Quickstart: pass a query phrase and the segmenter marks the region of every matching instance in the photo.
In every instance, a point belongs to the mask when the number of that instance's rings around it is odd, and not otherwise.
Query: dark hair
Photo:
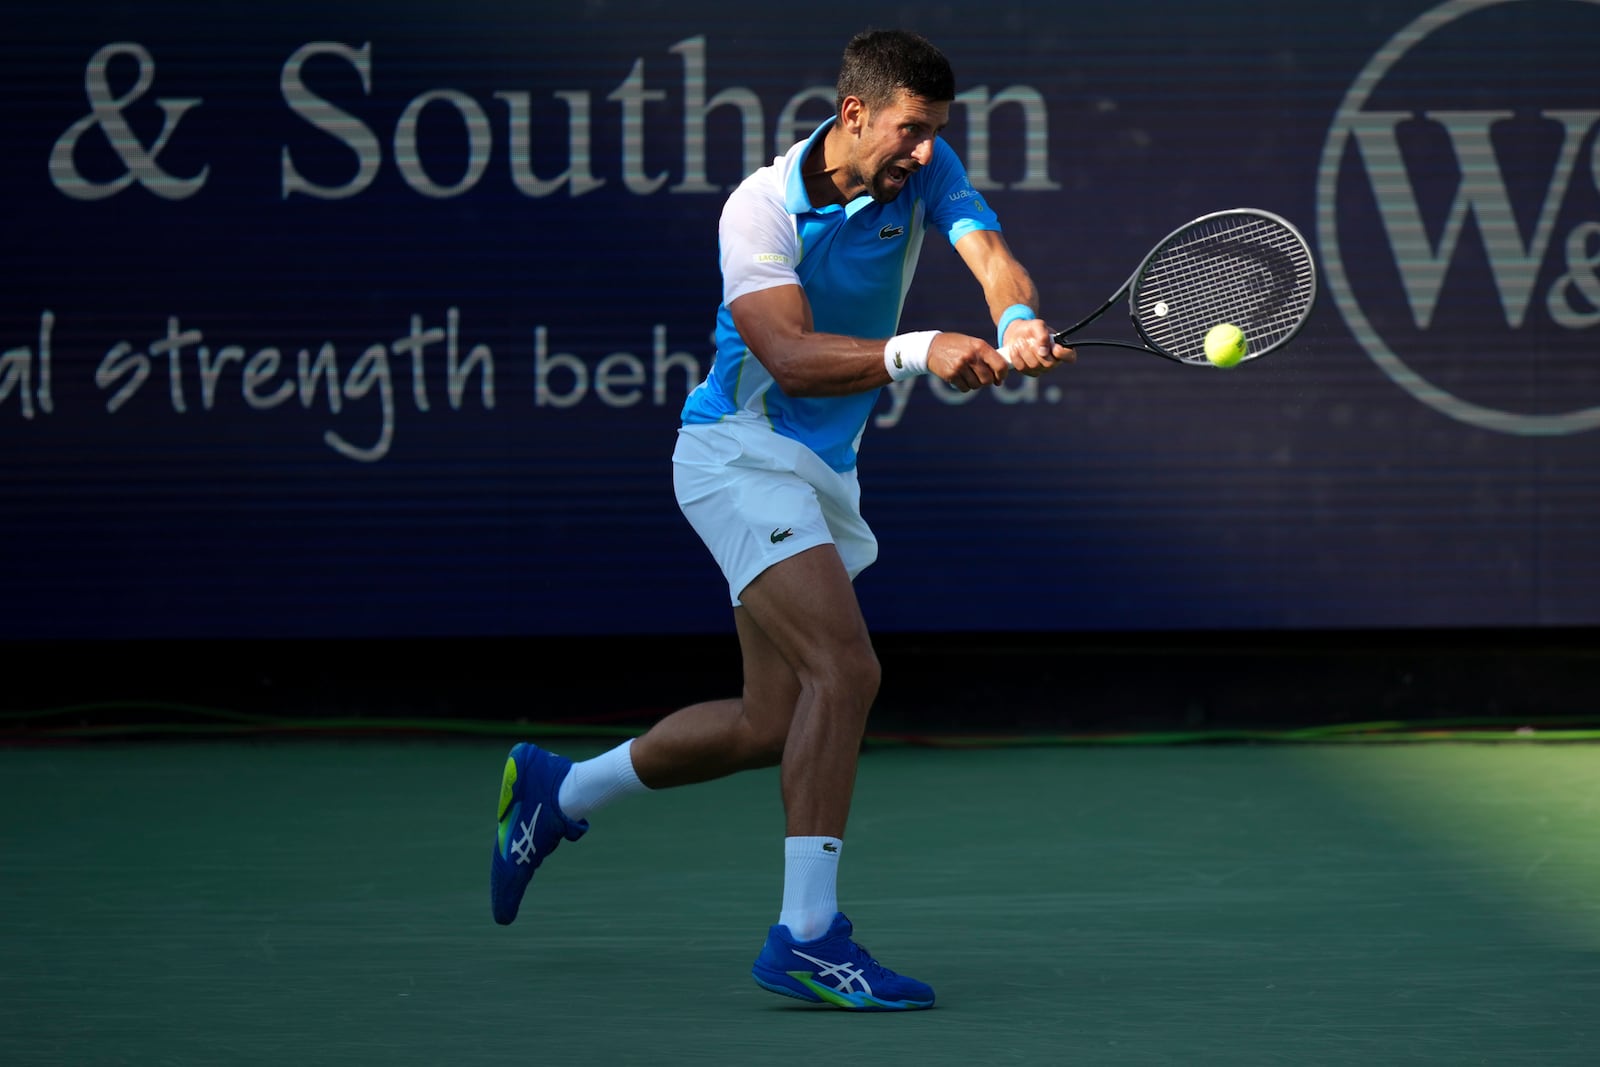
[[[868,30],[856,35],[846,47],[837,83],[836,110],[848,96],[859,97],[868,108],[874,110],[889,105],[902,88],[915,96],[936,102],[949,102],[955,99],[955,78],[948,60],[929,40],[914,32],[898,30]]]

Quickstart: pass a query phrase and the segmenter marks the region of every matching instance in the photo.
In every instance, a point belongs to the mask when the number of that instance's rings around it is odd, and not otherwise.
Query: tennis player
[[[756,982],[775,993],[852,1010],[919,1010],[935,1003],[930,986],[887,969],[858,946],[837,902],[837,874],[864,730],[880,684],[880,668],[851,581],[877,557],[877,541],[858,507],[857,448],[882,387],[892,381],[931,373],[962,392],[998,386],[1012,369],[1034,376],[1074,359],[1037,315],[1038,290],[1001,235],[996,215],[941,136],[956,90],[947,57],[921,35],[886,30],[861,33],[846,46],[838,81],[836,113],[808,138],[742,182],[725,203],[719,230],[723,286],[713,366],[685,402],[674,460],[676,499],[725,575],[742,656],[742,695],[679,709],[633,740],[578,764],[526,742],[512,748],[503,770],[491,871],[492,911],[497,923],[511,923],[537,866],[564,840],[576,841],[589,829],[588,816],[619,798],[778,764],[786,819],[782,906],[752,969]],[[929,229],[949,240],[980,285],[1009,361],[985,338],[932,330],[897,333],[905,294]]]

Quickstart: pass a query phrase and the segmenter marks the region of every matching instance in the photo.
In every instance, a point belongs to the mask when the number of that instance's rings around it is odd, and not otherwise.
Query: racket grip
[[[1068,331],[1060,331],[1052,334],[1051,339],[1052,344],[1068,347]],[[997,351],[1007,363],[1014,366],[1015,362],[1010,351],[1010,345],[1005,345],[997,348]]]

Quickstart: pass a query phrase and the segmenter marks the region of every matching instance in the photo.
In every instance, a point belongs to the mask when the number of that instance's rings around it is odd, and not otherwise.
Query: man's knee
[[[863,712],[870,707],[878,692],[881,681],[881,665],[870,643],[862,642],[847,645],[834,649],[810,666],[808,681],[828,703],[859,707]]]

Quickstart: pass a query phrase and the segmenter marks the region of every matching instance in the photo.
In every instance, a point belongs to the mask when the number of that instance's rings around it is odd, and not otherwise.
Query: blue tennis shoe
[[[521,743],[512,748],[505,762],[497,810],[498,826],[492,857],[490,883],[493,920],[507,926],[516,918],[520,903],[536,869],[563,839],[575,841],[590,828],[586,820],[567,820],[557,803],[558,791],[573,762],[528,743]]]
[[[868,952],[852,940],[852,924],[839,912],[825,935],[813,941],[795,941],[785,925],[773,925],[751,972],[756,982],[769,991],[801,1000],[856,1011],[894,1011],[932,1008],[935,999],[933,989],[919,981],[900,975],[880,965]]]

